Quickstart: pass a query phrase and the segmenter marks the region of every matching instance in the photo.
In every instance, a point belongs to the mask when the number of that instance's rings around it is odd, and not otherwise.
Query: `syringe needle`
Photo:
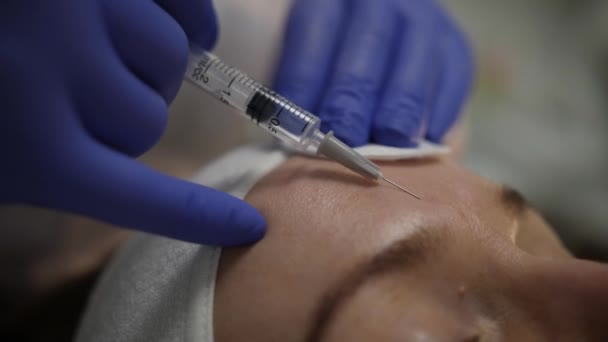
[[[395,183],[389,180],[382,176],[381,179],[394,186],[403,191],[416,198],[420,200],[421,198],[415,194],[409,191]]]

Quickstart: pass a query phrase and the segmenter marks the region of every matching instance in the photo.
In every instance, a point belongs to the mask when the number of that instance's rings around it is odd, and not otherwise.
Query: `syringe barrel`
[[[217,57],[209,52],[201,50],[191,50],[188,67],[186,73],[186,78],[194,84],[203,89],[209,94],[235,109],[254,123],[279,139],[296,148],[305,149],[311,144],[318,145],[319,118],[299,107],[283,97],[249,77],[238,69],[228,66]]]

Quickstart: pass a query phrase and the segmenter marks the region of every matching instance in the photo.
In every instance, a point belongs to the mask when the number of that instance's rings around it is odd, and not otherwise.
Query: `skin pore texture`
[[[485,180],[448,158],[380,163],[385,176],[421,196],[418,200],[386,184],[368,181],[331,162],[295,156],[263,178],[245,198],[261,211],[269,222],[266,238],[253,246],[223,249],[217,278],[214,309],[215,339],[219,342],[248,341],[554,341],[608,341],[605,309],[608,305],[608,266],[574,259],[561,244],[551,229],[517,192]]]

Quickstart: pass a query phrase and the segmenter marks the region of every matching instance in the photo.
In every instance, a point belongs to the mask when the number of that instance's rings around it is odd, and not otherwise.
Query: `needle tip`
[[[417,195],[411,192],[395,183],[382,176],[381,179],[394,186],[399,189],[416,198],[420,200],[421,198]]]

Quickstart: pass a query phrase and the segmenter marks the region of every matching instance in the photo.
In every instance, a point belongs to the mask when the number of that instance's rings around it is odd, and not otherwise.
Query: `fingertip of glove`
[[[368,136],[365,134],[355,132],[352,128],[346,127],[339,125],[332,125],[328,123],[322,122],[321,129],[324,133],[325,132],[333,131],[335,137],[347,145],[351,147],[358,147],[364,145],[368,142]]]
[[[384,127],[380,128],[376,128],[374,132],[373,137],[374,141],[379,144],[397,147],[406,148],[414,148],[418,146],[418,142],[414,139],[404,130],[393,127]]]
[[[210,245],[221,246],[232,246],[248,244],[259,240],[264,236],[266,228],[266,221],[256,208],[242,200],[214,189],[198,187],[189,194],[185,208],[181,211],[183,215],[182,220],[178,225],[174,235],[177,239]]]
[[[232,230],[232,233],[226,235],[226,240],[222,242],[222,246],[235,246],[253,243],[258,241],[264,237],[266,230],[266,219],[261,215],[257,209],[249,205],[245,205],[237,211],[235,213],[231,219],[228,228]]]
[[[446,132],[445,129],[442,129],[430,127],[426,135],[426,139],[427,139],[432,142],[438,144],[442,143]]]
[[[236,234],[234,241],[232,241],[234,245],[241,245],[255,242],[263,238],[266,233],[266,220],[259,211],[253,207],[248,205],[236,214],[235,220]]]
[[[335,136],[350,147],[358,147],[367,144],[370,138],[370,125],[367,119],[359,112],[337,111],[331,111],[326,113],[322,116],[321,129],[324,132],[334,131],[333,132]]]

